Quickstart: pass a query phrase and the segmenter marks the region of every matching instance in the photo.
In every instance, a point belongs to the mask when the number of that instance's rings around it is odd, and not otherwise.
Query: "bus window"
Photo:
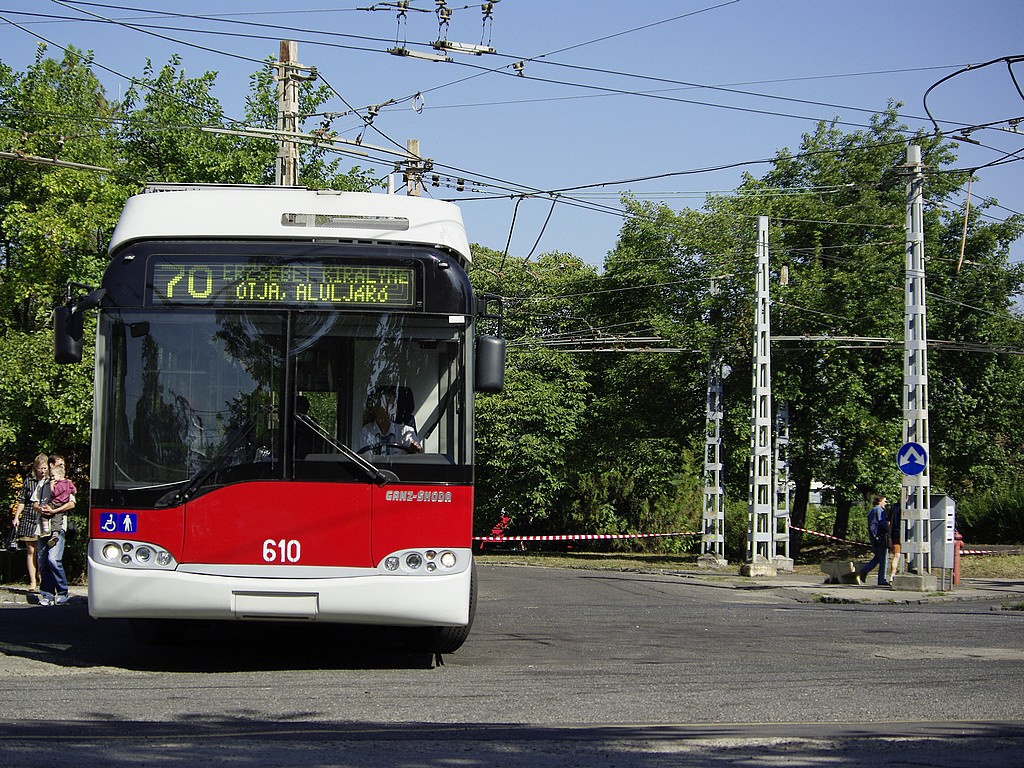
[[[385,391],[392,395],[395,420],[422,433],[420,451],[396,451],[386,458],[371,454],[366,457],[375,462],[421,462],[442,459],[449,463],[466,463],[468,447],[462,437],[466,415],[461,399],[459,360],[464,333],[435,318],[398,314],[372,316],[304,313],[293,338],[296,414],[303,410],[332,440],[314,437],[306,418],[296,418],[294,444],[296,461],[326,461],[338,453],[335,442],[360,452],[362,430],[373,420],[372,405]],[[295,470],[301,475],[305,471],[299,465]]]
[[[280,318],[261,318],[257,324],[243,317],[204,312],[148,315],[141,311],[105,315],[102,320],[109,325],[109,378],[103,394],[103,419],[99,431],[99,461],[96,470],[101,482],[119,489],[153,488],[187,482],[216,458],[225,467],[270,463],[276,451],[276,405],[280,399],[280,367],[283,326]],[[255,477],[267,474],[264,466],[252,473]],[[230,442],[236,442],[229,455],[223,455]],[[235,436],[244,429],[244,441]]]

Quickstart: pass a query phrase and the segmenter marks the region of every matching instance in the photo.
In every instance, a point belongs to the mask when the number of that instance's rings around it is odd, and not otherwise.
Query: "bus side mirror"
[[[76,301],[71,301],[70,294],[72,287],[88,288],[76,283],[68,283],[68,302],[64,305],[56,307],[53,312],[54,324],[54,361],[59,364],[81,363],[82,357],[82,341],[84,329],[84,311],[98,306],[106,294],[106,289],[102,288],[95,289]]]
[[[75,310],[73,306],[64,305],[54,308],[54,353],[55,363],[64,364],[80,363],[82,359],[82,341],[84,325],[83,313]]]
[[[504,338],[493,336],[479,336],[476,342],[475,373],[475,387],[477,392],[494,393],[502,392],[504,385],[505,361],[505,342]]]

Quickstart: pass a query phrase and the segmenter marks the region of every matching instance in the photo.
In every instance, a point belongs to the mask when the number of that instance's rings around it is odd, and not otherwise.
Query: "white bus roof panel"
[[[131,242],[158,239],[245,239],[370,241],[439,247],[454,253],[466,264],[472,260],[460,210],[454,204],[415,197],[352,192],[320,191],[285,187],[178,185],[150,185],[143,192],[128,199],[112,236],[109,248],[111,253]]]

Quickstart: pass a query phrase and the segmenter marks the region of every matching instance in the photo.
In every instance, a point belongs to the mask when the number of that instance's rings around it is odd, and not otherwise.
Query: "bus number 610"
[[[276,540],[268,539],[263,542],[263,560],[269,563],[279,562],[284,563],[298,563],[301,557],[301,546],[299,541],[295,540]]]

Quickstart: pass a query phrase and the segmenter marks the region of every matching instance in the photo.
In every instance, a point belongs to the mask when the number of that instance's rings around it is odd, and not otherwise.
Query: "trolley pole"
[[[913,474],[904,469],[901,495],[903,528],[902,549],[906,556],[906,572],[897,575],[894,579],[898,588],[925,591],[935,589],[936,579],[931,573],[929,447],[927,342],[923,214],[923,194],[924,180],[920,145],[908,145],[906,166],[909,177],[906,194],[907,202],[906,227],[903,419],[903,438],[904,450],[910,443],[920,447],[924,454],[913,466]]]

